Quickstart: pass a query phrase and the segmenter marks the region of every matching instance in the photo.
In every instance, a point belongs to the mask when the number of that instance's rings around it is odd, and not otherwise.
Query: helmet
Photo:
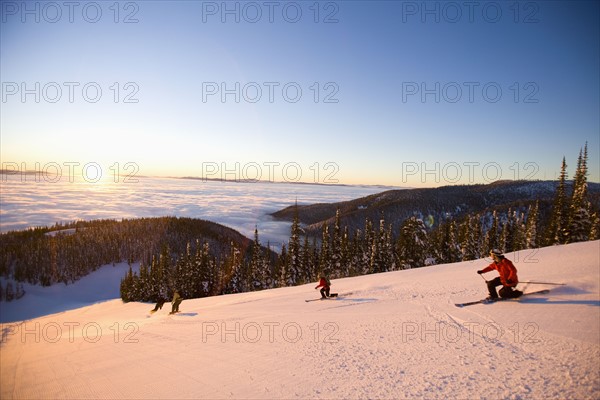
[[[495,248],[496,249],[491,250],[490,252],[490,256],[494,257],[502,257],[503,255],[501,251]]]

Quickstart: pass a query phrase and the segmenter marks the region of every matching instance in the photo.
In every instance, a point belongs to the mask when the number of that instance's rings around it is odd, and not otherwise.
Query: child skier
[[[491,258],[495,261],[485,268],[477,271],[478,274],[482,274],[494,270],[498,270],[499,276],[489,281],[486,281],[489,293],[488,300],[494,300],[498,299],[498,294],[496,291],[496,286],[503,286],[499,291],[500,296],[503,298],[516,298],[522,295],[524,292],[517,290],[512,290],[518,283],[517,271],[512,262],[508,259],[498,250],[494,249],[490,253]]]
[[[329,297],[330,295],[330,289],[331,283],[326,277],[322,276],[320,278],[319,285],[315,287],[315,290],[321,287],[321,288],[320,292],[323,299]]]
[[[154,309],[149,312],[153,313],[159,310],[160,308],[161,310],[163,306],[166,301],[164,298],[160,297],[159,297],[157,301],[157,303]]]
[[[183,299],[179,294],[177,290],[175,290],[172,302],[172,310],[170,314],[173,314],[179,312],[179,306],[183,300]]]

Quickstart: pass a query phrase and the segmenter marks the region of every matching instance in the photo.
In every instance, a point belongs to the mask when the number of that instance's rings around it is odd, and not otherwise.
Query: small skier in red
[[[320,278],[319,285],[315,287],[315,290],[321,287],[321,288],[320,292],[323,299],[329,297],[330,295],[330,289],[331,283],[326,277],[322,276]]]

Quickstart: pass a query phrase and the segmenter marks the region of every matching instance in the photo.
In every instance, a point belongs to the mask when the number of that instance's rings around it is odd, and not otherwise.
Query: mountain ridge
[[[504,180],[485,184],[446,186],[435,188],[422,188],[389,190],[352,200],[334,203],[320,203],[308,205],[298,205],[297,210],[299,220],[310,234],[316,234],[325,223],[330,224],[334,222],[336,211],[340,209],[340,223],[352,229],[361,229],[366,219],[377,221],[382,218],[391,223],[395,232],[405,219],[413,216],[434,221],[428,225],[431,229],[449,217],[460,218],[472,213],[481,213],[491,209],[525,209],[536,201],[540,202],[540,213],[544,215],[549,212],[556,192],[558,181],[510,181]],[[293,205],[269,214],[277,220],[292,220],[297,206]],[[589,198],[597,208],[600,203],[600,183],[588,183]],[[568,181],[568,186],[572,185],[572,181]]]

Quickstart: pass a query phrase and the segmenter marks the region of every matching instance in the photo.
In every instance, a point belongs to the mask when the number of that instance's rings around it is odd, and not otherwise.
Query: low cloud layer
[[[276,183],[246,183],[157,178],[139,178],[137,183],[104,183],[70,182],[66,179],[59,182],[36,181],[32,178],[27,181],[20,176],[9,176],[3,175],[1,185],[0,228],[3,232],[78,220],[135,218],[144,217],[172,216],[200,218],[223,224],[237,230],[248,237],[253,237],[255,227],[258,227],[261,243],[265,245],[269,242],[276,250],[289,239],[290,223],[273,220],[268,214],[293,204],[310,204],[320,202],[335,202],[357,198],[381,191],[386,188],[371,186],[334,186]]]

